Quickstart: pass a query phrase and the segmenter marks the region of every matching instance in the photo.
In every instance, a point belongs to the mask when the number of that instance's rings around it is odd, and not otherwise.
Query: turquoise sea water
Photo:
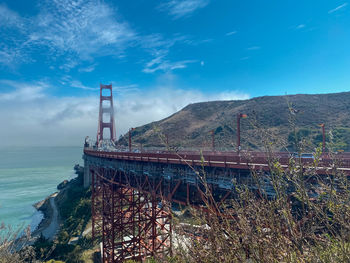
[[[56,186],[65,179],[71,179],[75,177],[73,168],[76,163],[82,164],[82,147],[30,147],[22,148],[16,147],[14,148],[0,148],[0,224],[3,223],[16,227],[21,227],[31,225],[32,230],[36,227],[42,218],[42,214],[36,211],[33,204],[43,199],[57,190]]]

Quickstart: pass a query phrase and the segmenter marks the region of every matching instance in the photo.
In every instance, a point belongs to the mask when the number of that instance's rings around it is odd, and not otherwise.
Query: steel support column
[[[98,229],[101,229],[102,237],[102,254],[103,262],[121,262],[125,260],[130,259],[141,261],[149,257],[152,257],[160,259],[171,255],[171,214],[169,210],[168,202],[159,194],[160,184],[155,184],[149,181],[147,175],[137,179],[134,175],[110,169],[92,169],[93,180],[92,189],[93,237],[96,237]]]

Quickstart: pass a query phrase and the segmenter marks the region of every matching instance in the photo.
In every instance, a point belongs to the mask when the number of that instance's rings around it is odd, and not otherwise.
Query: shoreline
[[[59,212],[57,208],[59,200],[64,193],[66,188],[70,186],[70,184],[75,178],[69,180],[65,180],[58,184],[57,187],[58,191],[51,194],[44,199],[32,205],[35,209],[43,214],[43,218],[42,219],[37,226],[31,233],[32,240],[34,241],[42,235],[42,236],[51,241],[55,238],[60,229],[60,217]],[[83,173],[83,169],[80,165],[76,164],[73,169],[75,170],[75,174]]]
[[[55,198],[58,194],[60,192],[56,192],[51,194],[44,199],[34,204],[33,206],[35,209],[43,214],[43,218],[35,229],[31,234],[32,238],[36,239],[42,235],[46,238],[50,240],[52,240],[59,229],[58,218],[58,213],[54,212],[54,207],[52,206],[52,202],[55,202]],[[48,230],[54,221],[55,224],[54,229],[55,227],[57,231],[50,232],[52,233],[47,234]],[[54,214],[56,214],[56,220],[54,220],[55,218]]]

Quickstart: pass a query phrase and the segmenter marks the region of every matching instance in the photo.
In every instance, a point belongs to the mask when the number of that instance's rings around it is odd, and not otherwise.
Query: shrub
[[[334,168],[323,176],[318,175],[322,151],[321,147],[316,148],[312,154],[316,157],[307,164],[300,158],[290,158],[288,167],[285,169],[274,156],[271,150],[273,148],[268,139],[265,143],[268,159],[269,173],[268,178],[273,190],[272,194],[267,192],[261,176],[267,177],[262,172],[252,170],[251,174],[257,191],[252,191],[245,185],[236,185],[235,198],[227,201],[221,206],[216,202],[206,181],[206,176],[204,170],[197,173],[206,193],[203,199],[206,210],[189,209],[197,226],[192,225],[192,235],[180,224],[175,224],[175,256],[171,261],[180,262],[333,262],[350,262],[350,183],[347,177],[337,169],[340,162],[333,151],[336,146],[330,135],[328,155],[332,157],[332,162],[329,166]],[[304,147],[306,140],[294,130],[294,144],[300,153]],[[308,131],[303,134],[309,135]]]

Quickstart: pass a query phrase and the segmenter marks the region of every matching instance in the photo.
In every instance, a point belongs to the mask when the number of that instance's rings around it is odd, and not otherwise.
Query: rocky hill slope
[[[267,96],[237,101],[216,101],[191,104],[167,118],[139,127],[132,131],[132,136],[134,145],[153,146],[164,146],[165,136],[167,134],[170,146],[185,147],[211,147],[211,131],[215,130],[215,143],[217,148],[229,148],[234,149],[236,142],[237,127],[236,120],[236,115],[240,113],[248,114],[248,118],[241,120],[241,148],[254,150],[263,148],[265,139],[270,142],[276,142],[274,146],[275,150],[292,149],[295,137],[300,138],[306,138],[309,143],[310,150],[322,141],[322,133],[319,124],[326,123],[327,142],[332,137],[337,149],[350,150],[350,92],[310,95]],[[119,143],[127,145],[128,134],[120,138]],[[296,134],[293,127],[296,126]],[[332,135],[328,135],[331,130]]]

